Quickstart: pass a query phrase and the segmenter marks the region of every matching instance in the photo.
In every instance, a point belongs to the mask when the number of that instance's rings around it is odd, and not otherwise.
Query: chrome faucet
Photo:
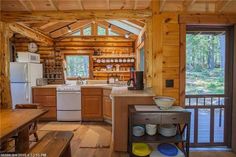
[[[83,80],[82,77],[78,76],[76,79],[76,84],[78,85],[82,85],[83,84]]]

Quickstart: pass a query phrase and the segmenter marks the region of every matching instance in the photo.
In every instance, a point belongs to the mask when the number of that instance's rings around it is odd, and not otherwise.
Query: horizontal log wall
[[[58,41],[55,41],[55,45],[53,46],[49,46],[43,43],[37,42],[39,49],[38,53],[40,54],[41,61],[44,65],[45,60],[49,58],[54,58],[54,51],[55,49],[59,49],[62,57],[64,58],[64,55],[69,54],[79,54],[85,52],[89,52],[93,53],[94,49],[99,49],[102,51],[102,55],[121,54],[129,55],[134,53],[134,41],[132,40],[119,37],[112,37],[114,38],[108,37],[86,37],[80,38],[73,37],[69,38],[66,38],[62,40]],[[16,48],[16,51],[20,52],[21,51],[23,52],[28,50],[28,43],[33,41],[33,40],[17,35],[14,39],[14,44]],[[108,77],[101,73],[101,77],[97,77],[97,79],[105,79]],[[126,72],[125,76],[128,76]]]

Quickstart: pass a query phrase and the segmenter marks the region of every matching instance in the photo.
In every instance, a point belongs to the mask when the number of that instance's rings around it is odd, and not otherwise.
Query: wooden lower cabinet
[[[33,103],[37,103],[43,106],[43,108],[44,108],[48,110],[48,112],[40,118],[40,120],[44,120],[48,121],[51,120],[55,120],[57,119],[57,115],[56,98],[56,88],[37,88],[37,87],[32,89],[32,99]]]
[[[102,89],[100,88],[83,88],[81,89],[82,99],[82,120],[85,121],[101,121],[103,120],[102,105]]]
[[[103,117],[107,119],[112,120],[112,101],[110,97],[111,90],[109,89],[104,89],[103,92]]]

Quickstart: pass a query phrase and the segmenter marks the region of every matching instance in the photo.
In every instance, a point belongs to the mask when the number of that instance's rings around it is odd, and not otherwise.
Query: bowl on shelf
[[[140,126],[134,126],[133,129],[133,135],[137,137],[143,136],[145,134],[145,130],[144,127]]]
[[[153,97],[153,99],[155,103],[158,107],[160,107],[161,110],[167,110],[172,107],[172,106],[176,100],[175,98],[163,96],[156,96],[158,97]]]
[[[157,131],[157,125],[153,124],[146,124],[145,127],[146,129],[146,133],[151,136],[155,135]]]
[[[137,156],[148,156],[151,152],[151,150],[148,144],[144,143],[132,143],[132,153]]]

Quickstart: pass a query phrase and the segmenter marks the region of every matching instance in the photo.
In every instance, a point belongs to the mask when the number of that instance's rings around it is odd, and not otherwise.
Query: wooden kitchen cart
[[[179,111],[166,111],[160,110],[150,111],[144,110],[146,111],[137,111],[135,107],[137,105],[130,105],[129,108],[129,126],[128,137],[129,135],[128,142],[128,150],[130,154],[130,156],[134,156],[132,153],[132,143],[138,142],[147,143],[174,143],[185,155],[185,156],[189,157],[190,132],[190,123],[191,113],[185,110]],[[171,137],[165,137],[159,134],[157,129],[157,133],[153,136],[147,135],[146,132],[143,136],[139,137],[133,136],[133,126],[141,125],[145,125],[146,124],[158,124],[156,125],[165,124],[175,124],[177,127],[177,133],[175,136]]]

